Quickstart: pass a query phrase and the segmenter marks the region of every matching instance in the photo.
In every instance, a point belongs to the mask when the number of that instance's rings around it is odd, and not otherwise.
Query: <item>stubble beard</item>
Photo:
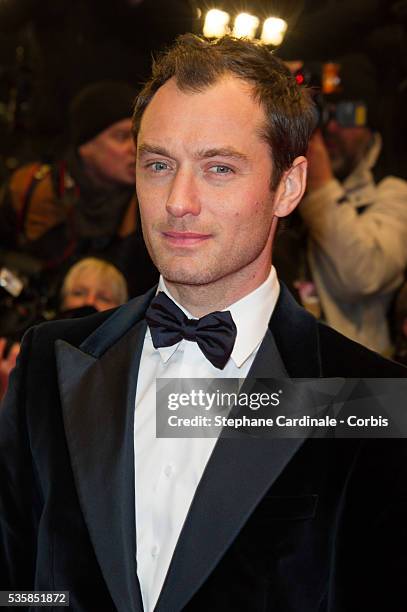
[[[182,256],[170,255],[163,249],[150,246],[150,255],[160,273],[167,282],[180,286],[203,287],[215,286],[219,289],[223,285],[226,292],[231,284],[237,285],[247,276],[251,276],[256,265],[253,265],[266,247],[268,235],[264,234],[258,241],[254,240],[236,252],[224,253],[214,253],[209,256],[206,252],[190,254],[186,253]]]
[[[215,269],[218,267],[206,257],[199,258],[196,254],[192,260],[191,256],[170,257],[158,253],[153,255],[152,258],[155,264],[165,281],[178,285],[195,286],[209,285],[220,279],[223,275],[220,269]]]

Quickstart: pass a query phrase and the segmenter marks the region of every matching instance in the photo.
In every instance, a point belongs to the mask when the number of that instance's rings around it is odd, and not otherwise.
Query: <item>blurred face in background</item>
[[[105,286],[102,278],[93,276],[90,272],[82,272],[75,280],[69,291],[65,296],[63,302],[63,310],[69,310],[86,306],[91,306],[100,311],[108,310],[119,305],[110,288]]]
[[[324,141],[331,161],[333,171],[336,177],[341,181],[351,174],[366,153],[372,138],[372,131],[367,127],[342,127],[335,119],[331,119],[323,130]]]
[[[113,266],[107,262],[91,258],[88,258],[81,261],[70,269],[65,279],[62,289],[62,310],[69,310],[79,308],[86,306],[91,306],[100,311],[104,311],[119,306],[128,300],[126,282],[122,274]]]
[[[112,184],[134,185],[135,181],[135,147],[131,129],[133,125],[130,118],[115,123],[92,139],[79,147],[79,153],[89,175],[97,185],[104,186],[108,186]]]

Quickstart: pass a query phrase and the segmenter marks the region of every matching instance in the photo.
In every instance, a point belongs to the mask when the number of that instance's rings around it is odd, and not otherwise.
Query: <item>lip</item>
[[[181,246],[186,247],[191,246],[202,243],[212,236],[209,234],[203,234],[192,232],[186,232],[166,231],[161,233],[168,243],[174,246]]]

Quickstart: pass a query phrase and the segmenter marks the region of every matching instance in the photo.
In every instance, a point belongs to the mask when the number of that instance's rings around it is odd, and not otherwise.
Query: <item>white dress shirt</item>
[[[155,412],[156,391],[155,378],[245,378],[266,331],[279,294],[279,286],[274,266],[269,276],[261,286],[228,308],[237,327],[236,341],[231,356],[223,370],[216,368],[203,354],[195,342],[184,340],[173,346],[155,349],[148,328],[145,336],[139,372],[135,406],[135,471],[137,558],[137,572],[140,584],[145,612],[151,612],[156,604],[177,542],[194,495],[206,465],[216,443],[217,438],[157,438]],[[175,301],[160,278],[158,291],[164,291],[183,311],[189,318],[195,318]]]

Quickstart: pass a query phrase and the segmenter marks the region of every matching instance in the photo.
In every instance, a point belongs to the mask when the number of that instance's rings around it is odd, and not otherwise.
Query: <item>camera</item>
[[[298,62],[299,65],[293,73],[296,80],[299,84],[307,86],[311,89],[317,109],[318,117],[318,127],[322,129],[333,119],[342,127],[366,127],[368,118],[368,111],[366,103],[360,99],[346,99],[346,93],[343,89],[341,74],[341,64],[332,62]]]
[[[44,277],[42,264],[33,257],[25,254],[9,251],[0,251],[0,337],[5,337],[11,342],[20,340],[26,329],[39,321],[43,321],[50,304],[52,295],[52,288]]]

